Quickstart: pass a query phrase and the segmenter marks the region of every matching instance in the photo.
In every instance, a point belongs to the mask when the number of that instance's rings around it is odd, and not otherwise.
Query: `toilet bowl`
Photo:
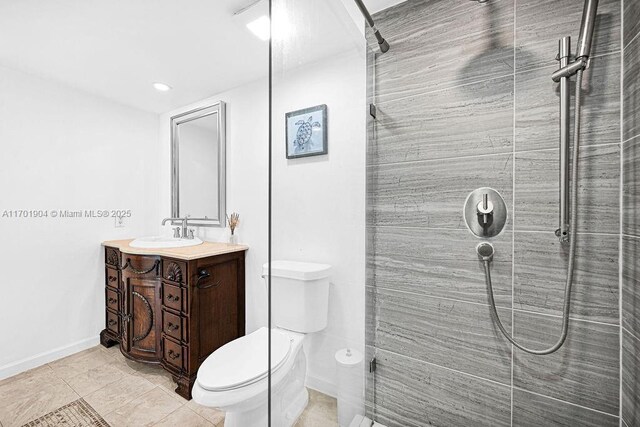
[[[326,328],[330,265],[284,261],[273,261],[271,265],[272,307],[272,319],[275,327],[270,330],[264,326],[250,334],[230,342],[213,352],[200,366],[192,392],[195,403],[225,410],[225,427],[262,427],[268,425],[269,364],[268,357],[268,338],[271,331],[271,427],[291,427],[304,410],[308,402],[308,394],[305,387],[306,359],[303,344],[306,334]],[[268,264],[264,264],[263,271],[265,277],[268,270]]]
[[[229,343],[214,352],[201,366],[192,391],[193,399],[201,405],[218,408],[226,412],[225,427],[246,426],[267,426],[268,374],[267,368],[268,328],[263,327],[252,333]],[[306,359],[303,348],[304,334],[273,328],[272,333],[272,426],[292,425],[305,408],[308,401],[307,393],[303,383],[306,372]],[[277,414],[273,410],[276,406],[280,408]],[[280,418],[275,421],[274,416]]]

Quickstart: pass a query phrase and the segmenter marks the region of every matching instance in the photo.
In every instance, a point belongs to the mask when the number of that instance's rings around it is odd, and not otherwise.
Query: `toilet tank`
[[[325,328],[327,324],[330,265],[304,262],[288,261],[272,261],[271,278],[271,308],[272,322],[274,326],[301,333],[317,332]],[[269,263],[264,263],[263,268],[263,276],[268,287],[268,271]]]

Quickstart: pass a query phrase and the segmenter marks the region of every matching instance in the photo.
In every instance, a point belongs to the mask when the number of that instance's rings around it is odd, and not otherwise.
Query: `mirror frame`
[[[189,225],[205,227],[226,227],[226,106],[224,102],[220,101],[217,103],[185,112],[171,117],[170,121],[171,125],[171,199],[172,203],[171,214],[172,218],[179,218],[180,207],[179,190],[179,138],[178,125],[217,113],[218,131],[217,135],[218,139],[218,219],[204,218],[189,218]]]

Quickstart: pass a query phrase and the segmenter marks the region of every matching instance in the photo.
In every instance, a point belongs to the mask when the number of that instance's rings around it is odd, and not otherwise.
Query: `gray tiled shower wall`
[[[368,221],[367,354],[377,356],[376,374],[367,378],[367,411],[379,421],[390,426],[538,426],[542,425],[619,426],[621,412],[629,427],[640,425],[640,186],[640,40],[640,0],[600,0],[592,64],[585,74],[581,145],[577,260],[568,340],[561,350],[549,356],[532,356],[512,348],[502,336],[491,318],[482,268],[474,249],[479,240],[467,232],[461,212],[467,194],[478,187],[489,186],[503,194],[510,214],[504,233],[491,240],[497,250],[492,268],[498,313],[506,327],[524,344],[538,349],[553,344],[559,335],[568,251],[554,235],[558,219],[558,89],[549,76],[558,66],[555,57],[560,36],[571,35],[575,46],[582,12],[582,0],[490,0],[483,4],[461,0],[410,0],[374,15],[377,26],[392,45],[388,53],[377,56],[369,73],[375,77],[372,101],[377,105],[377,118],[368,149]],[[622,310],[620,314],[620,253],[623,260]]]

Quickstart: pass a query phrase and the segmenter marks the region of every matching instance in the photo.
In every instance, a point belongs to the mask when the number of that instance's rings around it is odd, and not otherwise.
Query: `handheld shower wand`
[[[583,11],[575,60],[562,67],[552,74],[553,81],[558,82],[564,77],[570,77],[587,68],[589,61],[597,13],[598,0],[585,0]]]

